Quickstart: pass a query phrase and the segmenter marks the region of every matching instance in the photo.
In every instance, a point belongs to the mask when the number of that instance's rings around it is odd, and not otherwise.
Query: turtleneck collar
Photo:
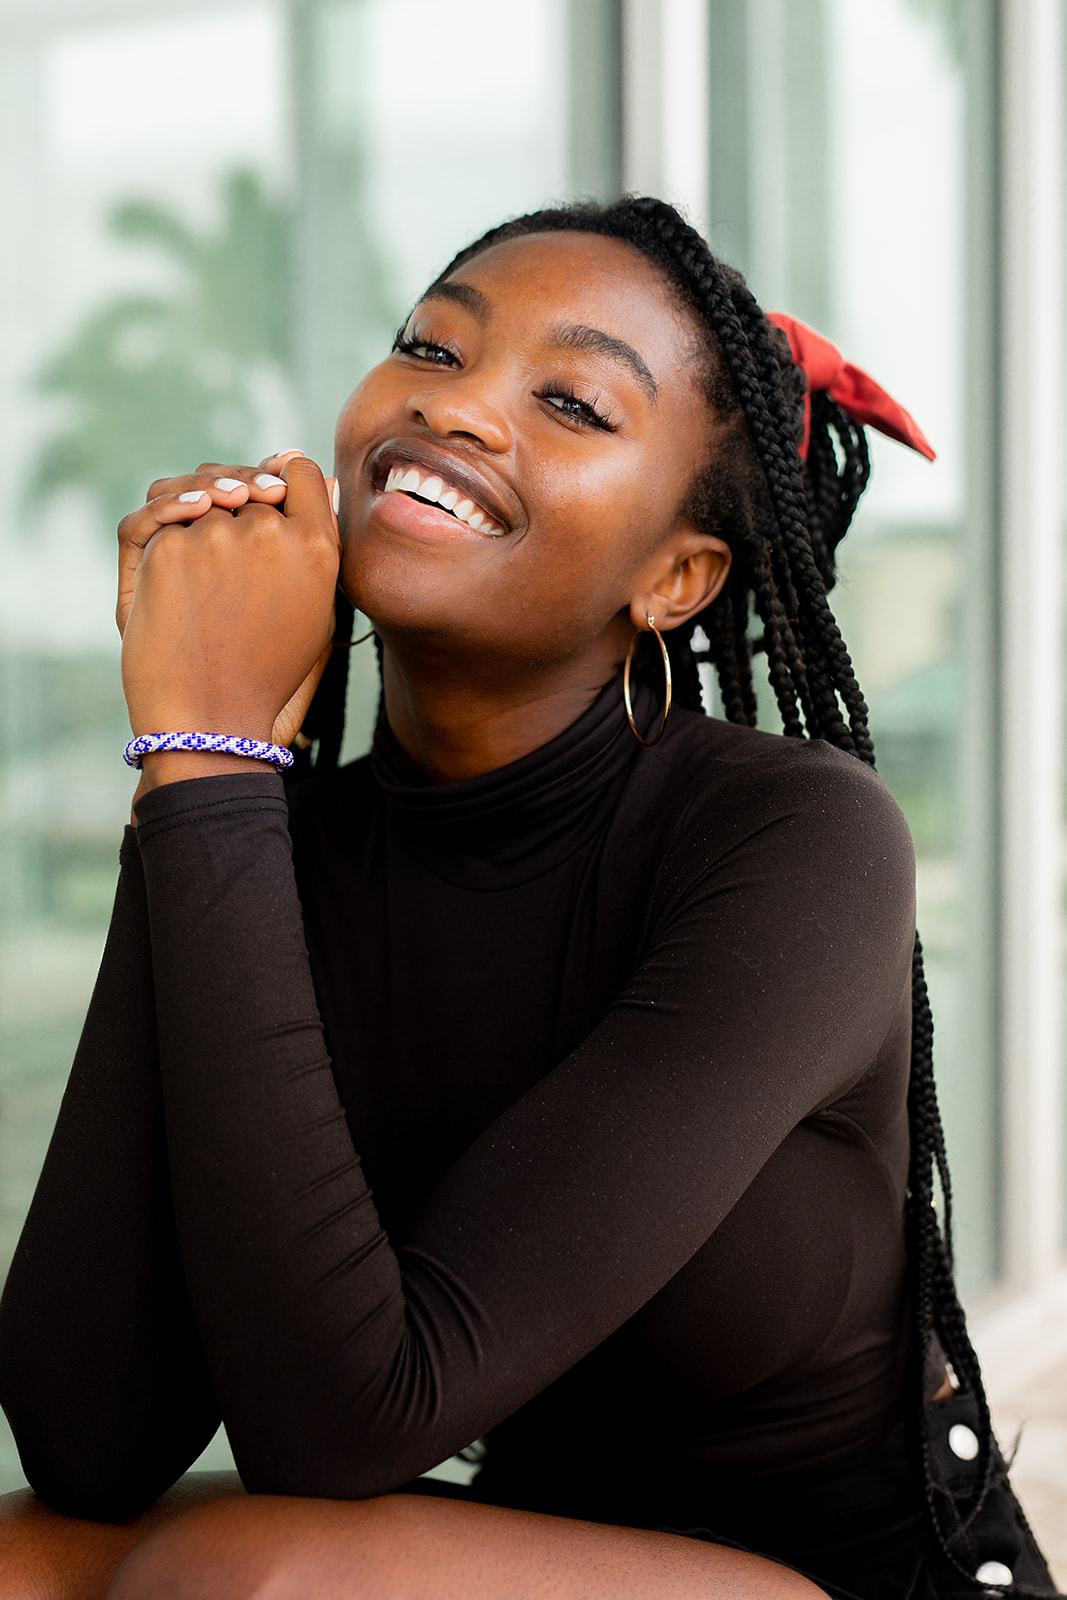
[[[580,848],[607,820],[628,771],[644,749],[633,736],[626,714],[620,673],[612,677],[580,716],[549,741],[503,766],[463,779],[433,783],[399,743],[383,711],[375,727],[370,752],[370,770],[405,845],[429,872],[455,885],[475,889],[497,889],[539,877]],[[631,695],[635,724],[644,738],[653,737],[662,710],[651,687],[631,680]]]

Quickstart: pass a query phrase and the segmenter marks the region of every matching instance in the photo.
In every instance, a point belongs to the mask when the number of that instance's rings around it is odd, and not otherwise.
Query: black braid
[[[352,603],[338,583],[335,599],[334,648],[303,720],[301,732],[309,739],[317,742],[317,749],[296,747],[292,749],[293,764],[283,771],[283,783],[288,787],[315,772],[333,771],[338,766],[344,728],[350,650],[347,646],[352,636],[355,611]]]
[[[693,352],[694,372],[714,424],[710,460],[697,465],[681,509],[697,526],[726,540],[733,557],[727,580],[710,607],[665,635],[678,702],[705,711],[698,663],[712,663],[727,720],[755,727],[758,709],[752,671],[753,656],[763,653],[785,736],[824,739],[875,768],[868,709],[827,596],[836,581],[835,553],[869,480],[870,464],[865,431],[823,392],[812,394],[807,463],[799,455],[806,378],[791,358],[787,337],[767,319],[739,271],[720,261],[676,208],[656,197],[627,194],[609,204],[582,200],[517,216],[491,229],[453,256],[434,283],[495,243],[538,232],[576,230],[614,237],[631,245],[660,269],[665,283],[705,333]],[[976,1594],[1003,1591],[1049,1600],[1055,1591],[977,1581],[971,1528],[994,1482],[1002,1475],[983,1378],[954,1280],[951,1185],[933,1070],[933,1027],[918,931],[913,950],[911,1068],[907,1101],[910,1147],[905,1226],[915,1336],[907,1365],[916,1404],[908,1434],[921,1471],[932,1532],[945,1555]],[[935,1329],[962,1388],[973,1392],[979,1416],[978,1486],[966,1495],[954,1494],[937,1476],[931,1456],[925,1386],[927,1346]],[[339,650],[337,672],[325,674],[304,727],[321,737],[316,770],[337,765],[348,650]],[[939,1224],[934,1198],[935,1171],[941,1188],[944,1216]],[[634,669],[639,675],[656,669],[638,649]],[[692,637],[701,628],[707,647],[697,648]]]

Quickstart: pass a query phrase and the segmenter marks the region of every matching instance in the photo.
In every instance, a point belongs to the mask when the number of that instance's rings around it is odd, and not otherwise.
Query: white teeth
[[[418,468],[395,465],[389,468],[383,492],[401,492],[414,491],[423,499],[435,501],[474,530],[493,537],[501,536],[505,530],[493,522],[473,500],[459,497],[461,493],[435,473],[424,477]]]

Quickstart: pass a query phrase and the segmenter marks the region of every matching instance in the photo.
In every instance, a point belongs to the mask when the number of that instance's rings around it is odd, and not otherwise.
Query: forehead
[[[619,239],[574,230],[537,233],[496,243],[454,269],[447,280],[477,286],[491,303],[478,320],[510,336],[534,339],[563,322],[587,324],[626,341],[640,353],[661,392],[676,386],[689,365],[698,334],[694,322],[679,303],[669,282],[638,249]]]

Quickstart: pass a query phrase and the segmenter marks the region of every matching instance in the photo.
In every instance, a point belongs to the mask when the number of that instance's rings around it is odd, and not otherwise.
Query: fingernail
[[[279,486],[287,487],[285,480],[272,474],[266,472],[262,472],[256,476],[255,481],[256,485],[266,489]]]
[[[339,513],[340,495],[339,481],[334,478],[332,494],[332,503],[335,514]]]
[[[206,491],[200,490],[195,491],[190,491],[180,494],[178,498],[180,503],[193,503],[198,501],[205,497]]]
[[[215,481],[215,486],[225,491],[231,491],[245,486],[243,482],[244,481],[232,478],[221,478]]]

